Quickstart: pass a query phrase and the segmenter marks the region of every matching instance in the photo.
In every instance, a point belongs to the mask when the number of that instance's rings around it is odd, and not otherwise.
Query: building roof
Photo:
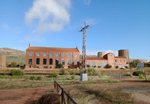
[[[27,48],[26,51],[55,51],[68,52],[79,52],[78,48],[66,48],[52,47],[33,47],[31,46]]]
[[[90,60],[106,60],[106,59],[99,57],[88,57],[85,59]]]
[[[115,58],[125,58],[127,57],[121,56],[115,56]]]

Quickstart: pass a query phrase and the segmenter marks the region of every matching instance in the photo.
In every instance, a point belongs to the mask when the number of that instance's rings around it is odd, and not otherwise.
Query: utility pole
[[[90,26],[85,24],[87,23],[84,23],[84,27],[80,30],[78,31],[81,32],[83,31],[83,40],[82,53],[82,68],[85,68],[86,70],[86,29]]]

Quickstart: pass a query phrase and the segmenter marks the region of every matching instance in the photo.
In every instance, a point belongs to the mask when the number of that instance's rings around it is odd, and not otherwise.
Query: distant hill
[[[4,47],[6,48],[0,48],[0,54],[6,55],[6,59],[7,63],[15,62],[20,63],[25,63],[26,53],[27,52],[19,50],[8,48]]]

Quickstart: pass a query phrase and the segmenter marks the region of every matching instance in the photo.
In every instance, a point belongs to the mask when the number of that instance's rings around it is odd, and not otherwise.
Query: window
[[[36,60],[36,65],[39,65],[40,63],[40,59],[38,57]]]
[[[62,65],[65,65],[65,59],[62,59]]]
[[[49,65],[52,65],[53,63],[53,59],[49,59]]]
[[[45,54],[44,52],[43,56],[47,56],[46,52]]]
[[[29,53],[29,56],[32,56],[32,53]]]
[[[58,65],[59,64],[59,60],[57,59],[55,59],[55,65]]]
[[[68,57],[71,57],[71,54],[68,54]]]
[[[108,57],[112,57],[112,55],[108,55]]]
[[[74,65],[77,65],[77,59],[74,59]]]
[[[71,59],[68,59],[68,65],[71,65]]]
[[[40,56],[40,53],[37,53],[36,56]]]
[[[96,63],[92,63],[92,67],[95,68],[96,67]]]
[[[107,63],[103,63],[103,68],[105,68],[106,64]]]
[[[119,68],[121,68],[121,65],[119,65]]]
[[[115,63],[110,63],[113,64]]]
[[[43,65],[46,65],[46,59],[44,57],[43,61]]]
[[[56,57],[60,56],[58,55],[60,54],[56,54]]]
[[[32,58],[29,58],[28,62],[30,66],[32,63]]]
[[[125,62],[125,60],[122,61]]]
[[[101,63],[98,63],[98,68],[101,68]]]
[[[48,55],[51,57],[54,55],[51,53]]]
[[[115,65],[115,68],[118,68],[118,65]]]
[[[77,57],[77,54],[74,54],[74,57]]]
[[[117,62],[117,60],[114,61]]]
[[[121,62],[121,60],[118,61]]]
[[[62,54],[62,57],[65,57],[65,54]]]
[[[125,68],[123,64],[122,67],[123,68]]]
[[[86,62],[88,63],[86,63],[87,67],[90,67],[90,63]]]

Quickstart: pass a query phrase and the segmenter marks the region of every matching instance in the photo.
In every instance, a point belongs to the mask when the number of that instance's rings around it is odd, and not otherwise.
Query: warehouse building
[[[65,48],[49,47],[32,47],[30,43],[29,46],[26,50],[26,68],[54,68],[59,64],[63,64],[63,67],[66,68],[75,68],[79,67],[79,63],[80,51],[79,52],[78,47],[74,48]]]
[[[125,68],[125,66],[128,66],[127,59],[126,57],[122,56],[116,56],[112,53],[109,53],[105,54],[102,58],[100,54],[100,57],[98,53],[98,57],[87,57],[86,62],[86,67],[89,68],[97,68],[95,69],[105,68],[106,64],[108,64],[112,66],[112,68],[117,68],[115,67],[121,68]]]

